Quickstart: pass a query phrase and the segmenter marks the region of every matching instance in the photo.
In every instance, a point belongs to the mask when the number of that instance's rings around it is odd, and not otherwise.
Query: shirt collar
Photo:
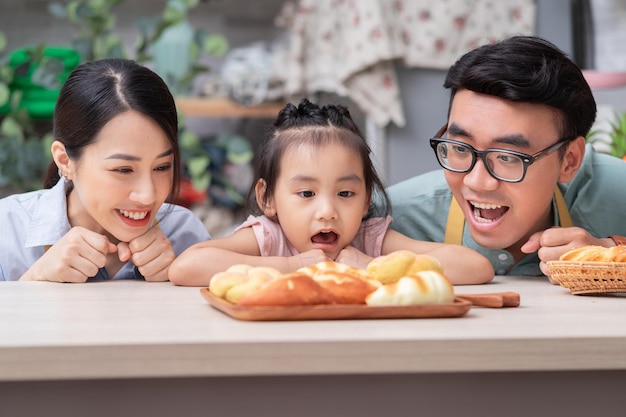
[[[66,191],[68,182],[62,177],[53,188],[43,191],[37,203],[32,216],[31,221],[27,229],[26,247],[34,247],[50,245],[55,243],[69,231],[71,227],[67,215],[67,204]]]

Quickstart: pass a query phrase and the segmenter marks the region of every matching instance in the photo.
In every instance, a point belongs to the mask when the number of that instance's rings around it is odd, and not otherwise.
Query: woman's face
[[[154,223],[157,211],[169,195],[173,184],[173,149],[164,131],[151,119],[136,111],[128,111],[115,117],[104,126],[98,135],[95,142],[84,149],[80,160],[70,160],[67,173],[75,185],[68,198],[68,218],[72,226],[83,226],[93,231],[107,235],[115,242],[120,241],[127,242],[145,233]]]

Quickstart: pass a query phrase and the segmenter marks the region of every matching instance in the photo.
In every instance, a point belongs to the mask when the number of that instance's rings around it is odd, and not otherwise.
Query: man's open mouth
[[[510,207],[493,204],[470,201],[470,204],[472,208],[474,217],[477,222],[488,223],[494,222],[501,217],[507,212]]]

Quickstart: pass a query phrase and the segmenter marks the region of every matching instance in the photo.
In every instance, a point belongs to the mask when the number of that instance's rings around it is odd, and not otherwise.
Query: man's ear
[[[580,168],[585,154],[585,146],[586,144],[584,136],[579,136],[566,145],[567,146],[565,154],[562,161],[559,177],[559,182],[565,183],[572,180]]]
[[[273,199],[265,200],[267,189],[267,184],[265,180],[260,178],[255,185],[255,195],[258,207],[263,213],[266,217],[270,218],[274,218],[276,215],[276,211]]]
[[[69,180],[71,180],[73,175],[74,169],[74,164],[68,155],[66,151],[65,145],[59,141],[54,141],[51,146],[52,157],[54,161],[60,172],[60,176],[64,176]]]

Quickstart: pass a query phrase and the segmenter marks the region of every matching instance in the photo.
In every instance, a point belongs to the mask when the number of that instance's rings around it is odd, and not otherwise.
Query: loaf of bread
[[[435,258],[431,256],[423,254],[419,254],[406,250],[400,250],[373,259],[367,266],[367,271],[372,279],[379,281],[384,284],[392,283],[406,276],[411,276],[420,271],[432,270],[444,273],[441,263]]]
[[[387,284],[380,287],[366,297],[366,304],[370,306],[400,306],[424,304],[428,304],[449,303],[454,301],[454,290],[449,280],[443,273],[433,270],[419,271],[412,275],[402,277],[392,283]]]
[[[335,262],[330,261],[300,268],[298,271],[311,277],[323,287],[329,290],[335,297],[337,303],[342,304],[365,304],[365,297],[381,285],[378,281],[375,281],[370,278],[366,270]]]
[[[562,261],[576,261],[599,262],[626,262],[626,246],[620,245],[608,248],[592,245],[588,245],[571,249],[563,254],[559,259]]]
[[[305,305],[334,304],[338,301],[331,291],[323,287],[311,277],[301,272],[286,274],[278,278],[266,283],[254,291],[249,293],[238,300],[237,304],[243,306],[290,306]]]
[[[431,303],[445,303],[453,301],[454,297],[452,286],[443,272],[441,265],[437,259],[427,255],[419,255],[409,251],[403,250],[373,259],[365,270],[333,261],[323,262],[301,268],[292,273],[284,274],[273,268],[242,265],[235,265],[213,276],[209,286],[209,291],[216,296],[242,306],[284,306],[328,304],[406,305]]]

